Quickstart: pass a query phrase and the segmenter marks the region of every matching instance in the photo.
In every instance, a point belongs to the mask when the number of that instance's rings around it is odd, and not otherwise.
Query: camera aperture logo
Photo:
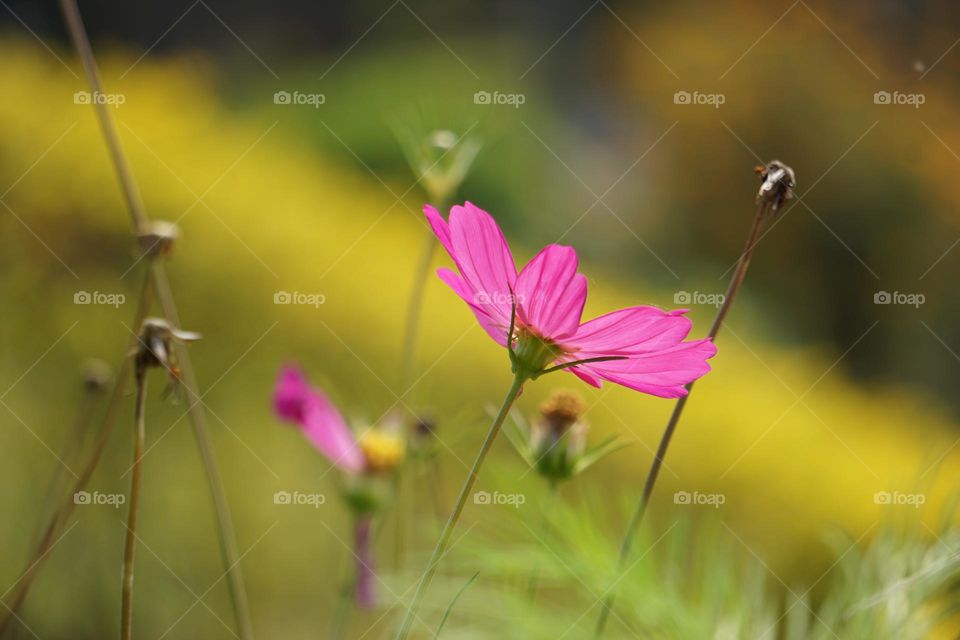
[[[473,494],[473,498],[474,504],[481,505],[506,505],[518,508],[527,502],[524,494],[516,493],[504,493],[497,491],[492,492],[482,491],[478,491]]]
[[[674,303],[681,305],[707,305],[718,308],[725,302],[725,295],[721,293],[708,293],[696,291],[692,292],[684,291],[677,291],[674,295]]]
[[[121,293],[107,293],[96,291],[91,292],[85,291],[78,291],[74,293],[73,300],[74,304],[81,305],[105,305],[117,308],[125,303],[126,296]]]
[[[89,492],[87,491],[79,491],[74,493],[74,504],[79,505],[91,505],[98,506],[105,505],[117,508],[126,503],[126,495],[119,493],[115,494],[107,493],[102,493],[98,491]]]
[[[705,93],[698,91],[689,92],[681,90],[674,93],[673,100],[674,104],[681,105],[696,105],[711,106],[717,109],[726,102],[725,94],[719,93]]]
[[[281,105],[309,106],[317,109],[326,102],[325,94],[319,93],[305,93],[298,91],[289,92],[281,90],[274,93],[273,100],[274,104]]]
[[[925,303],[925,295],[921,293],[908,293],[896,291],[892,292],[884,291],[879,291],[874,294],[874,304],[879,305],[900,305],[911,306],[918,308]]]
[[[502,93],[498,91],[490,92],[481,90],[474,93],[473,100],[476,105],[503,105],[512,106],[518,108],[526,102],[525,94],[519,93]]]
[[[678,491],[674,493],[674,504],[679,505],[700,505],[711,506],[717,509],[726,502],[726,498],[724,494],[718,493],[702,493],[698,491],[691,492],[683,491]]]
[[[926,502],[926,498],[925,494],[917,493],[916,494],[902,493],[898,491],[888,492],[890,491],[881,491],[874,494],[874,503],[878,505],[889,506],[911,506],[918,510]]]
[[[315,293],[307,293],[296,291],[292,292],[282,291],[276,291],[273,300],[275,305],[291,305],[312,306],[317,309],[326,302],[325,294]]]
[[[125,94],[114,94],[108,93],[81,91],[76,91],[73,96],[73,100],[74,104],[83,105],[104,105],[118,108],[125,103],[126,99]]]
[[[320,493],[308,493],[297,491],[291,492],[282,490],[274,493],[272,502],[276,505],[301,506],[309,506],[314,508],[318,508],[326,502],[326,498],[324,494]]]
[[[891,105],[910,106],[918,108],[925,103],[926,99],[925,94],[921,93],[905,93],[898,91],[889,92],[881,90],[874,93],[873,100],[874,104],[881,105]]]

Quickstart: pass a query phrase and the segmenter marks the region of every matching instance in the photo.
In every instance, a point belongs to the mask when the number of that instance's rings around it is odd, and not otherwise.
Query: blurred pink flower
[[[649,306],[636,306],[615,311],[581,324],[581,317],[587,295],[587,279],[577,271],[578,261],[574,248],[552,244],[544,248],[519,273],[502,232],[489,214],[469,202],[451,207],[449,225],[431,205],[423,208],[432,229],[460,271],[459,275],[448,269],[438,269],[438,276],[469,305],[481,325],[493,339],[506,348],[512,311],[515,304],[515,354],[534,376],[551,363],[558,365],[595,358],[622,358],[571,366],[568,370],[596,388],[605,380],[655,396],[673,398],[686,396],[685,386],[711,370],[706,361],[715,355],[717,349],[709,338],[684,342],[693,324],[683,316],[685,310],[665,311]]]
[[[283,419],[298,425],[306,438],[335,465],[344,470],[353,473],[363,471],[365,464],[364,456],[352,433],[341,415],[320,389],[312,387],[299,369],[288,365],[281,370],[275,389],[274,404],[277,414]]]

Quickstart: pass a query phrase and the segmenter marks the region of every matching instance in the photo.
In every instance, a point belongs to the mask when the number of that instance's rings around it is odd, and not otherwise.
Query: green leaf
[[[464,592],[476,579],[479,575],[479,571],[472,575],[469,579],[458,591],[454,596],[444,612],[434,636],[434,640],[438,639],[445,623],[457,601]]]

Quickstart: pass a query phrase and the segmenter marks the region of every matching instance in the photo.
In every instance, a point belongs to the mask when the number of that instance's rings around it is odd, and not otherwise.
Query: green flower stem
[[[641,497],[628,525],[620,547],[618,561],[618,570],[622,570],[631,550],[635,535],[643,520],[671,440],[693,387],[692,382],[686,385],[687,395],[678,399],[664,431],[653,462],[648,472]],[[743,282],[761,231],[769,217],[773,204],[772,200],[765,199],[760,202],[744,249],[739,259],[733,276],[729,284],[724,300],[715,317],[708,334],[709,339],[715,339]],[[593,638],[598,638],[602,635],[615,599],[613,593],[608,593],[603,603]]]
[[[547,498],[541,506],[542,510],[541,533],[544,537],[544,544],[548,543],[546,539],[552,535],[550,523],[550,518],[557,500],[558,488],[558,483],[554,480],[550,480],[548,486],[549,487]],[[528,586],[528,597],[531,604],[535,601],[538,590],[541,569],[538,561],[532,570]]]
[[[421,255],[415,271],[413,284],[409,296],[401,353],[401,385],[405,388],[412,376],[414,356],[419,329],[423,299],[430,268],[436,251],[437,241],[431,230],[427,229]]]
[[[481,446],[471,469],[461,489],[454,508],[445,525],[427,565],[420,579],[411,603],[407,610],[396,640],[404,640],[409,634],[420,603],[433,578],[440,560],[446,550],[455,527],[460,517],[487,455],[501,429],[502,425],[512,406],[521,393],[527,376],[518,373],[504,399],[503,403],[490,428]]]
[[[136,535],[137,521],[142,475],[142,459],[145,447],[145,420],[144,415],[146,395],[146,370],[136,371],[136,399],[134,419],[134,439],[127,529],[125,540],[122,571],[121,632],[121,640],[130,640],[132,636],[132,615]]]

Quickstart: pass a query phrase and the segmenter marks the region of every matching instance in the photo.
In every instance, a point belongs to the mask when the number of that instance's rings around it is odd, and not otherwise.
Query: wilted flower
[[[589,425],[583,417],[586,407],[579,395],[572,391],[557,390],[540,406],[540,415],[529,424],[517,419],[513,431],[508,430],[507,434],[517,450],[527,463],[552,484],[568,479],[581,473],[601,459],[627,445],[619,442],[614,436],[588,451],[586,445]]]
[[[438,274],[470,307],[480,324],[496,342],[509,349],[516,373],[530,379],[562,367],[598,388],[604,379],[658,397],[676,398],[687,395],[684,386],[711,370],[706,361],[717,353],[711,339],[684,342],[693,324],[683,316],[686,310],[664,311],[647,305],[625,308],[580,324],[587,293],[586,277],[577,272],[578,260],[574,248],[549,244],[518,273],[510,250],[499,227],[489,214],[468,202],[451,208],[449,225],[429,204],[423,209],[436,235],[460,271],[460,276],[448,269],[439,269]]]

